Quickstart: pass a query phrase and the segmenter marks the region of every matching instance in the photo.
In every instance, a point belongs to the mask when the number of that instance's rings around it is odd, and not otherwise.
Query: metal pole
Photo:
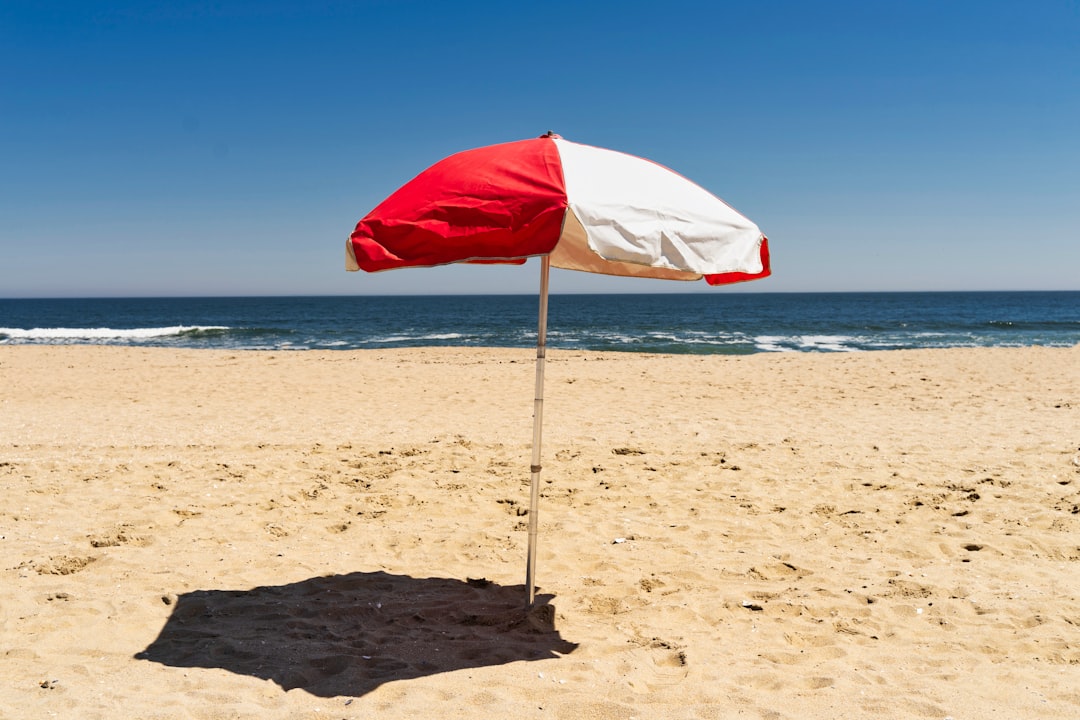
[[[536,544],[538,524],[538,508],[540,475],[544,377],[548,296],[548,284],[550,261],[548,254],[541,257],[541,278],[537,349],[531,470],[531,480],[528,537],[528,551],[526,577],[527,606],[532,607],[535,597],[535,588],[534,584],[536,557]]]

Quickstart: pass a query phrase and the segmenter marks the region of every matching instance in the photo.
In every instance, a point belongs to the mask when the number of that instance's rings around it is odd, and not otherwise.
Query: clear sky
[[[537,263],[520,268],[460,267],[365,274],[344,272],[344,241],[359,218],[424,167],[457,150],[556,132],[571,140],[649,157],[696,181],[752,218],[770,238],[775,277],[741,286],[745,291],[1080,289],[1080,3],[1075,0],[751,1],[492,2],[271,0],[200,2],[4,0],[0,4],[0,297],[535,292]],[[701,284],[630,280],[556,271],[551,286],[555,292],[711,291]]]

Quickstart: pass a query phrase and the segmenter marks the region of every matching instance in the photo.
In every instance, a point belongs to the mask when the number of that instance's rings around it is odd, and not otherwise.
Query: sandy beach
[[[343,352],[242,352],[94,347],[0,347],[0,717],[5,718],[919,718],[1080,718],[1080,349],[1013,348],[732,356],[675,356],[549,351],[536,609],[523,610],[534,350],[423,349]]]

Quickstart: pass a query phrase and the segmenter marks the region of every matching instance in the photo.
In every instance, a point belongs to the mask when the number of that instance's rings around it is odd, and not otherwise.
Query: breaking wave
[[[231,329],[225,326],[172,326],[168,327],[120,329],[103,327],[91,328],[37,328],[25,329],[0,327],[0,342],[53,344],[102,342],[103,343],[150,341],[171,337],[186,338],[221,336]]]

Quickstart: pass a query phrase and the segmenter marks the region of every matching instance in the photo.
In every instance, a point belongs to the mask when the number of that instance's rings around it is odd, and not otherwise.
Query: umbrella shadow
[[[134,657],[176,667],[218,668],[273,681],[286,690],[299,688],[318,696],[361,696],[388,682],[519,661],[543,660],[572,652],[578,646],[563,639],[555,629],[552,596],[539,596],[531,609],[524,608],[524,586],[503,586],[483,580],[409,577],[378,572],[359,572],[308,579],[287,585],[259,587],[248,590],[198,590],[181,595],[157,639]]]

